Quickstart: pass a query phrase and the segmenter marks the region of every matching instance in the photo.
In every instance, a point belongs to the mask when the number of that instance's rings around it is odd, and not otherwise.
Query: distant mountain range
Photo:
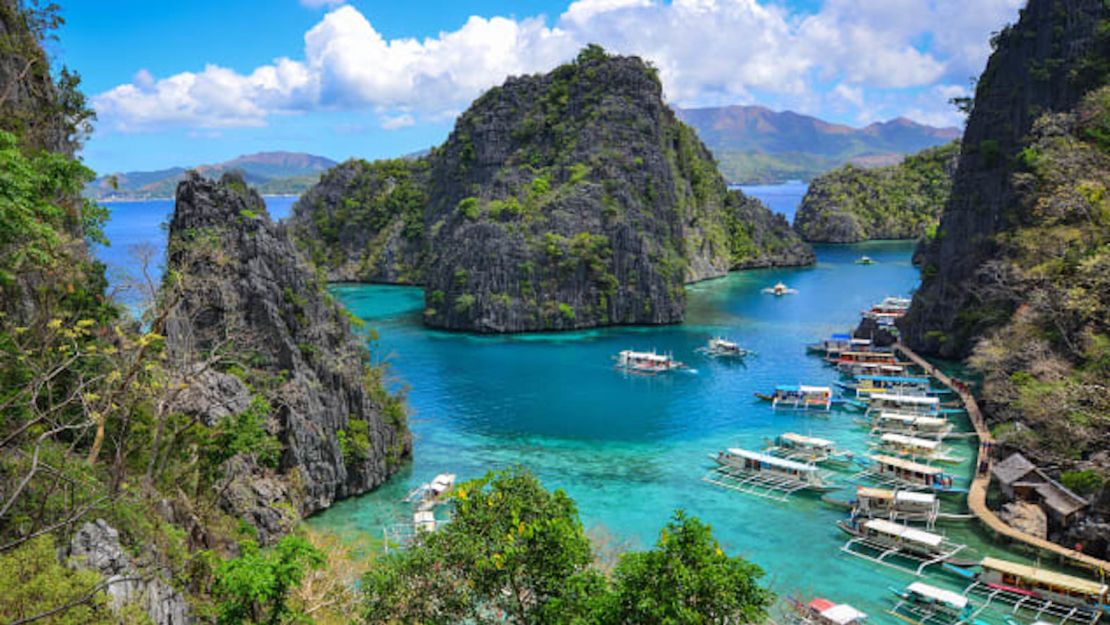
[[[873,123],[863,128],[855,128],[788,111],[778,112],[759,106],[728,106],[713,108],[680,109],[676,111],[682,120],[695,128],[703,141],[713,151],[725,179],[733,183],[768,183],[794,179],[808,180],[817,175],[849,162],[863,166],[878,166],[896,163],[906,155],[949,142],[961,136],[961,130],[953,127],[937,128],[900,117],[890,121]]]
[[[279,151],[244,155],[222,163],[198,166],[193,168],[207,177],[216,178],[226,171],[239,170],[243,172],[246,181],[264,194],[298,194],[314,184],[322,173],[338,163],[330,159],[305,153]],[[189,168],[183,166],[154,171],[118,173],[100,177],[87,185],[85,191],[86,196],[99,200],[120,199],[148,199],[173,197],[177,185]]]

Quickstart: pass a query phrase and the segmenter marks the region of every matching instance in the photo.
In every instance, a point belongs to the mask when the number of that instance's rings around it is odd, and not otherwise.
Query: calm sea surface
[[[536,472],[549,488],[563,488],[577,501],[585,525],[640,548],[649,547],[676,507],[707,520],[729,552],[743,555],[766,568],[769,586],[782,594],[821,595],[851,603],[888,624],[889,586],[903,587],[913,576],[839,553],[846,538],[834,524],[845,514],[809,496],[796,496],[783,504],[716,488],[700,480],[711,464],[707,455],[727,446],[761,447],[767,438],[789,431],[828,437],[857,452],[866,452],[866,433],[847,412],[815,417],[774,411],[752,395],[783,383],[833,384],[837,372],[805,353],[804,344],[853,325],[862,309],[886,295],[909,295],[919,281],[911,261],[912,243],[874,242],[855,246],[818,246],[816,267],[749,271],[689,287],[686,323],[668,327],[607,329],[572,333],[485,337],[431,331],[421,324],[423,297],[419,288],[366,285],[335,285],[332,292],[380,335],[373,354],[390,363],[395,385],[408,387],[415,441],[414,462],[374,493],[342,502],[307,522],[316,528],[350,536],[381,536],[382,526],[407,521],[412,509],[399,502],[409,489],[443,471],[471,479],[491,470],[520,464]],[[164,235],[158,225],[168,217],[170,202],[112,204],[111,248],[99,250],[100,257],[118,270],[128,268],[127,246],[140,242],[161,246]],[[696,370],[651,378],[625,375],[613,369],[612,357],[622,349],[654,349],[671,352]],[[714,335],[730,337],[757,353],[742,363],[715,362],[694,352]],[[792,215],[805,185],[745,188],[779,211]],[[997,551],[969,524],[944,529],[953,539],[970,544],[968,558]],[[800,291],[780,299],[759,292],[780,280]],[[269,198],[271,214],[287,215],[292,198]],[[952,446],[967,457],[974,451],[973,443],[955,442]],[[878,262],[866,267],[854,262],[863,253]]]

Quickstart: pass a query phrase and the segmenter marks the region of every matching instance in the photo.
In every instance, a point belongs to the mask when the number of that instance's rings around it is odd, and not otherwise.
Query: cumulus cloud
[[[988,53],[987,36],[1015,17],[1022,0],[976,0],[975,12],[958,0],[827,0],[816,14],[794,15],[776,1],[752,0],[577,0],[555,19],[472,16],[457,29],[426,38],[386,39],[359,10],[335,0],[300,0],[305,6],[335,7],[305,34],[302,59],[280,58],[245,75],[217,65],[158,79],[143,70],[131,82],[95,96],[93,102],[104,125],[123,131],[146,131],[176,125],[202,129],[264,125],[270,116],[321,110],[364,110],[374,112],[384,128],[448,119],[483,91],[512,75],[544,71],[569,59],[586,43],[596,42],[615,52],[641,55],[657,66],[669,101],[684,106],[755,102],[768,97],[811,112],[825,105],[864,107],[864,102],[903,103],[900,113],[914,108],[924,117],[940,118],[948,98],[932,86],[943,85],[946,93],[980,70]],[[939,102],[924,106],[919,103],[922,91]]]

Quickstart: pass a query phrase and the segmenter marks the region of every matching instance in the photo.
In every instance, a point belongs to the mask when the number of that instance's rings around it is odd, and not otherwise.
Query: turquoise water
[[[728,445],[760,448],[766,439],[788,430],[827,437],[856,452],[866,452],[866,433],[846,412],[817,417],[772,410],[752,396],[779,383],[833,384],[838,373],[804,351],[805,343],[846,329],[866,306],[886,295],[911,293],[919,274],[910,262],[912,243],[876,242],[859,245],[818,247],[816,267],[742,272],[689,287],[687,319],[683,325],[649,328],[614,328],[568,334],[484,337],[433,331],[421,326],[422,294],[418,288],[337,284],[333,292],[358,316],[381,333],[376,353],[389,361],[399,383],[409,385],[415,448],[413,464],[373,494],[340,503],[309,521],[313,526],[347,535],[365,531],[378,536],[383,525],[406,521],[411,509],[398,502],[409,489],[441,472],[455,472],[463,479],[517,463],[530,468],[551,488],[563,488],[578,502],[586,528],[599,527],[635,547],[650,546],[674,509],[683,508],[707,521],[730,553],[741,554],[766,568],[770,585],[780,593],[808,595],[816,592],[878,615],[888,604],[887,586],[904,586],[912,576],[838,553],[846,538],[834,524],[844,513],[802,494],[783,504],[717,488],[700,481],[710,463],[706,455]],[[613,369],[611,357],[622,349],[654,349],[672,352],[697,370],[653,377],[628,376]],[[743,364],[712,361],[693,352],[719,333],[758,353]],[[966,556],[976,558],[986,550],[982,537],[968,525],[944,530],[955,539],[973,544]],[[780,280],[800,291],[796,295],[777,298],[759,292]],[[948,444],[968,458],[974,451],[974,443],[957,441]],[[863,253],[879,261],[871,267],[854,264]]]

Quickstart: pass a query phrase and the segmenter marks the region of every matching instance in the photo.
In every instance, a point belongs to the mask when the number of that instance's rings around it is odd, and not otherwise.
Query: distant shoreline
[[[88,198],[95,202],[112,203],[128,203],[166,200],[171,201],[176,199],[173,197],[166,196],[166,197],[130,198],[103,198],[99,199],[93,198]],[[298,197],[302,194],[297,193],[295,194],[262,194],[261,197],[266,198],[275,198]]]

